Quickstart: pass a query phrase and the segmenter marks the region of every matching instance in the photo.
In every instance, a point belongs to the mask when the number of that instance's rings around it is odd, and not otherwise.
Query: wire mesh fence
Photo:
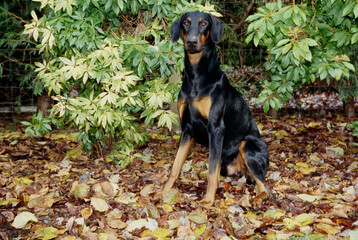
[[[1,42],[0,51],[0,118],[3,119],[13,120],[35,112],[37,99],[34,93],[34,88],[30,86],[35,77],[31,67],[35,62],[41,60],[36,54],[34,45],[21,36],[21,30],[25,21],[30,21],[31,0],[25,0],[18,11],[22,14],[20,19],[12,16],[18,20],[18,24],[11,24],[10,20],[4,21],[12,15],[3,11],[0,16],[2,20],[0,26],[0,40],[5,40],[4,36],[12,31],[18,30],[18,36],[14,36],[14,41],[19,44],[11,47]],[[218,55],[222,63],[224,70],[235,65],[235,69],[227,70],[227,74],[233,85],[239,89],[245,96],[253,111],[263,119],[265,118],[261,105],[254,104],[262,82],[268,78],[262,67],[266,53],[265,49],[244,44],[245,35],[247,27],[247,23],[242,21],[249,13],[253,13],[257,7],[263,5],[267,1],[253,1],[254,5],[249,1],[237,0],[239,1],[219,1],[218,4],[223,20],[227,27],[223,38],[218,50]],[[333,87],[329,86],[323,86],[319,84],[314,84],[300,89],[295,92],[293,99],[286,103],[280,114],[294,113],[298,116],[305,114],[324,116],[329,116],[343,114],[344,105]],[[358,99],[355,98],[355,107],[358,107]]]

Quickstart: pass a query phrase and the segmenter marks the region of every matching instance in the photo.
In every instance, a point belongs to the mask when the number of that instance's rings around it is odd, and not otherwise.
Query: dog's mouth
[[[192,46],[189,44],[185,43],[184,45],[184,49],[191,54],[200,53],[202,51],[202,47],[201,47],[197,45]]]

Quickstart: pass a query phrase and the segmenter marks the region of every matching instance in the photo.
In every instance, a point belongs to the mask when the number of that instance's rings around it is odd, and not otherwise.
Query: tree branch
[[[249,5],[246,10],[245,14],[244,15],[241,19],[239,23],[234,27],[232,31],[235,32],[243,25],[245,21],[248,16],[254,5],[254,1],[251,1]]]

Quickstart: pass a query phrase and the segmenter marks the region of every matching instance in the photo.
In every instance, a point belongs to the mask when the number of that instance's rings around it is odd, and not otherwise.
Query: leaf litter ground
[[[347,120],[340,117],[320,118],[289,116],[274,121],[261,116],[261,120],[256,118],[263,137],[269,148],[270,156],[270,166],[266,182],[272,193],[259,211],[252,211],[250,202],[256,192],[254,186],[246,184],[245,178],[237,177],[221,178],[214,205],[211,209],[203,209],[198,203],[205,193],[207,184],[206,179],[208,164],[208,149],[197,144],[193,148],[172,191],[160,199],[154,198],[155,194],[166,181],[178,147],[178,136],[171,137],[165,129],[147,129],[151,137],[147,145],[137,149],[143,156],[136,159],[124,169],[104,159],[90,159],[81,149],[74,134],[61,132],[51,134],[43,138],[30,138],[23,135],[24,128],[10,131],[5,129],[5,123],[0,130],[0,239],[170,239],[260,239],[264,238],[269,239],[358,239],[358,152],[357,141],[346,128]]]

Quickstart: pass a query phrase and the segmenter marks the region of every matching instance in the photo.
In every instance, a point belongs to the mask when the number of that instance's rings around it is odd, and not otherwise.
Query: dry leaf
[[[33,221],[31,222],[36,222],[38,221],[36,217],[33,213],[26,211],[24,212],[22,212],[16,216],[12,224],[13,227],[19,229],[24,228],[28,222]]]
[[[106,201],[102,199],[94,197],[92,197],[91,200],[91,204],[95,210],[102,212],[106,212],[110,207]]]

